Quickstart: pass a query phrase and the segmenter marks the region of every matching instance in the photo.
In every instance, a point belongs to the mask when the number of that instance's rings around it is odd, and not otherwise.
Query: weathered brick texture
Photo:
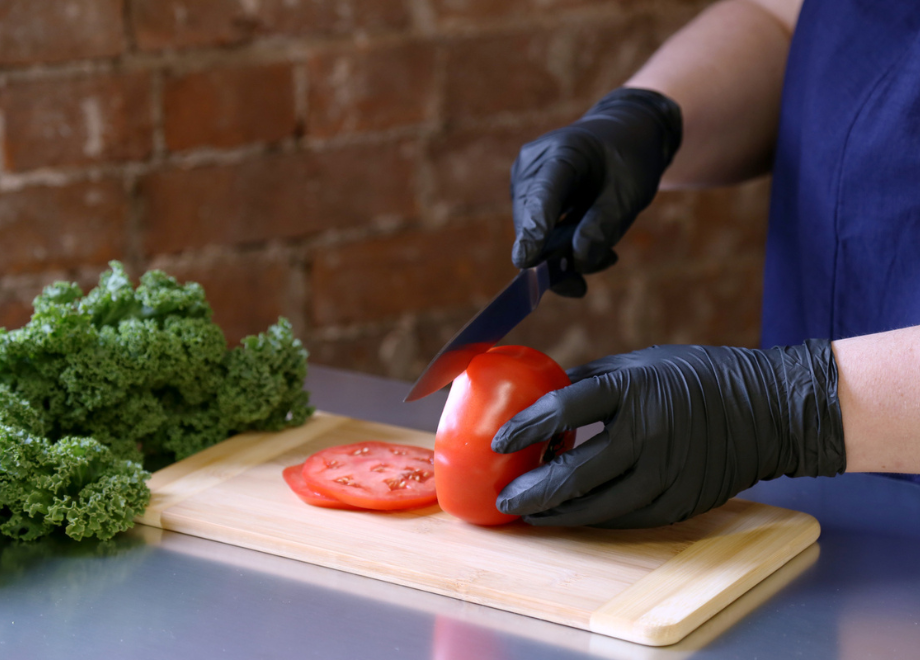
[[[262,65],[212,68],[179,75],[168,76],[163,89],[164,130],[167,149],[177,151],[198,147],[228,148],[260,141],[273,142],[295,134],[297,120],[295,112],[293,66],[287,62]]]
[[[232,45],[250,41],[260,36],[277,35],[302,36],[345,35],[355,31],[381,32],[408,28],[410,20],[409,0],[132,0],[131,22],[140,48],[150,50]]]
[[[152,266],[202,283],[231,344],[287,315],[318,363],[413,379],[449,337],[512,277],[509,170],[521,144],[578,117],[605,92],[623,82],[667,36],[710,2],[703,0],[205,0],[70,0],[60,3],[11,0],[0,4],[0,326],[17,327],[29,319],[29,301],[49,282],[64,276],[89,287],[110,259],[124,260],[135,277]],[[768,181],[731,189],[661,194],[620,243],[618,266],[589,278],[589,293],[582,301],[547,295],[539,309],[507,338],[549,352],[566,367],[610,353],[666,342],[757,344]]]
[[[342,47],[320,50],[313,54],[309,61],[309,94],[307,131],[310,136],[328,137],[343,133],[364,132],[418,124],[434,119],[437,96],[435,73],[437,49],[432,43],[411,41],[406,43]]]
[[[0,275],[74,268],[85,265],[105,265],[109,260],[124,258],[127,240],[127,226],[128,201],[120,182],[108,180],[96,183],[77,183],[62,187],[35,186],[0,196]]]
[[[0,5],[0,66],[14,64],[22,65],[116,56],[125,49],[124,32],[122,22],[123,0],[74,0],[46,2],[39,0],[4,0]]]
[[[576,115],[568,117],[555,117],[537,122],[520,122],[511,126],[488,127],[446,131],[429,142],[429,159],[431,166],[431,186],[441,210],[460,214],[479,209],[508,205],[510,169],[522,145],[570,119],[575,119]]]
[[[143,209],[144,245],[146,255],[173,252],[215,244],[240,245],[280,238],[298,238],[322,232],[365,226],[386,218],[397,219],[414,215],[417,209],[414,195],[412,167],[415,149],[411,143],[396,142],[379,145],[351,145],[314,152],[274,155],[230,165],[214,165],[187,170],[178,168],[155,172],[141,182],[139,196]]]
[[[82,165],[108,161],[143,160],[150,155],[153,144],[153,125],[150,75],[146,72],[125,73],[28,80],[13,80],[0,93],[0,110],[5,128],[3,145],[5,166],[11,170],[20,171],[43,167]]]
[[[324,326],[392,319],[406,313],[415,313],[464,305],[481,305],[486,303],[517,273],[508,261],[513,235],[510,218],[502,216],[484,218],[445,227],[435,231],[419,230],[321,251],[316,257],[313,269],[313,320],[316,326]]]

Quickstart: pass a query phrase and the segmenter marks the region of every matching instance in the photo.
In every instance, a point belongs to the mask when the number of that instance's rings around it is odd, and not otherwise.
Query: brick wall
[[[122,259],[136,276],[152,266],[204,284],[229,341],[264,328],[282,314],[291,319],[315,362],[411,379],[457,328],[512,277],[508,169],[522,143],[581,114],[596,98],[623,81],[666,37],[708,3],[703,0],[100,0],[5,0],[0,6],[0,326],[17,327],[29,318],[31,300],[45,284],[64,277],[90,287],[109,259]],[[767,183],[727,190],[662,194],[622,242],[618,267],[590,279],[588,298],[578,302],[552,296],[508,339],[546,350],[567,367],[605,354],[665,342],[757,344]]]

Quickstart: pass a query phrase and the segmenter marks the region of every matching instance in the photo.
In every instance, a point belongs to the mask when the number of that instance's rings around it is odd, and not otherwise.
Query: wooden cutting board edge
[[[662,646],[676,643],[817,540],[821,530],[817,520],[807,514],[756,503],[744,502],[751,507],[749,516],[732,522],[708,538],[695,542],[594,612],[587,629],[593,632],[651,646]],[[154,492],[147,510],[134,521],[150,526],[201,536],[183,525],[180,516],[163,515],[169,509],[192,495],[262,464],[352,420],[347,417],[317,411],[306,426],[271,434],[251,433],[235,436],[155,473],[148,483]],[[267,539],[264,545],[234,536],[231,530],[215,525],[210,539],[305,561],[304,557],[295,556],[278,549]],[[498,605],[488,598],[471,598],[471,594],[459,594],[436,588],[435,593],[532,616],[526,607],[513,608],[505,601]],[[340,563],[333,556],[319,562],[314,555],[309,562],[379,579],[372,571]],[[407,443],[425,445],[430,433],[401,429]],[[412,580],[394,579],[394,583],[415,588],[422,588]],[[711,574],[711,579],[701,586],[699,578],[701,569]],[[389,426],[372,422],[361,422],[371,428]],[[572,625],[570,621],[544,617],[557,623]],[[228,466],[224,460],[230,456],[234,459]]]
[[[750,502],[750,514],[731,523],[714,535],[696,542],[641,579],[593,613],[588,627],[591,631],[652,646],[663,646],[676,643],[818,540],[821,527],[815,518],[807,514]],[[710,577],[704,584],[699,581],[701,571]]]

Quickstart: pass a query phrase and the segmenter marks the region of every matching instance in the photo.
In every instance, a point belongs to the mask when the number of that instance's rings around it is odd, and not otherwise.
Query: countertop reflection
[[[651,648],[391,584],[184,535],[140,526],[107,542],[81,542],[54,537],[30,544],[0,541],[0,658],[15,660],[126,658],[135,659],[276,658],[464,660],[626,658],[915,658],[920,646],[920,485],[869,475],[847,475],[833,479],[784,479],[759,484],[742,497],[810,512],[822,523],[822,539],[674,647]],[[402,404],[406,383],[313,366],[307,383],[316,406],[330,412],[434,431],[445,396],[443,391],[414,404]]]

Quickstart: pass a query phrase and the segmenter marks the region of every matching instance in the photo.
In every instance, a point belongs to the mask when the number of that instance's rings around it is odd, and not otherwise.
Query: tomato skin
[[[537,467],[542,463],[550,439],[511,454],[500,454],[491,450],[491,442],[498,429],[514,415],[531,405],[545,394],[571,384],[568,376],[551,358],[534,349],[522,346],[500,346],[476,356],[465,371],[454,380],[436,434],[434,467],[438,501],[442,509],[463,520],[478,525],[497,525],[513,521],[519,517],[501,513],[495,504],[498,495],[505,486],[520,475]],[[562,434],[560,452],[570,449],[574,443],[575,430]]]

